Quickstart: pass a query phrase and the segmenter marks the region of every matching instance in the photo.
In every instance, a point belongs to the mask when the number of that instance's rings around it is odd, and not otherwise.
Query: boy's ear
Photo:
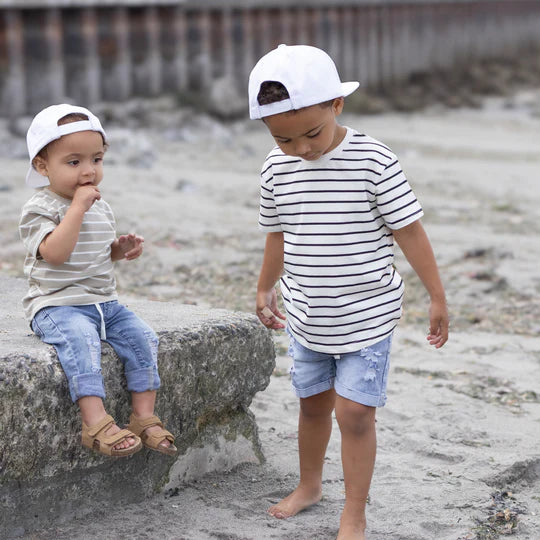
[[[46,160],[40,156],[36,156],[32,162],[33,165],[37,172],[43,176],[48,177],[48,173],[47,164]]]
[[[332,107],[335,116],[339,116],[343,110],[344,106],[344,97],[338,97],[333,100]]]

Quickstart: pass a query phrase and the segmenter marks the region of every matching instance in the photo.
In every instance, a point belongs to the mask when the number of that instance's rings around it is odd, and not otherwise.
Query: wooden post
[[[358,52],[356,45],[355,32],[355,18],[357,10],[355,7],[346,7],[340,12],[341,18],[342,46],[341,76],[343,80],[351,80],[358,76],[355,72],[356,59]]]
[[[5,109],[9,118],[14,118],[26,111],[26,86],[24,68],[24,52],[22,16],[20,11],[9,9],[4,12],[4,16],[6,36],[8,70],[5,91]]]
[[[144,25],[147,43],[147,52],[145,62],[145,67],[148,77],[147,76],[148,85],[147,89],[149,94],[153,96],[158,95],[162,89],[162,58],[160,48],[160,24],[157,9],[154,5],[145,9]]]
[[[198,19],[198,23],[200,34],[200,55],[197,63],[200,68],[200,83],[202,88],[209,88],[213,78],[213,64],[211,40],[211,19],[209,11],[204,10],[200,12]]]
[[[262,8],[257,14],[257,24],[259,33],[257,37],[261,44],[261,56],[273,49],[271,41],[271,34],[270,15],[269,10]]]
[[[369,19],[368,21],[369,9],[365,6],[360,6],[355,10],[354,23],[354,35],[355,63],[353,74],[351,78],[360,82],[361,89],[365,91],[369,88],[370,84],[369,59]]]
[[[83,44],[84,79],[83,88],[84,95],[80,99],[90,104],[98,102],[101,98],[101,74],[98,47],[98,22],[95,8],[83,8],[81,11],[81,32]]]
[[[123,100],[128,99],[132,94],[132,65],[129,40],[129,21],[127,11],[125,7],[118,7],[114,10],[113,19],[113,33],[116,44],[116,56],[113,76],[115,80],[114,87],[114,99]]]
[[[327,47],[326,51],[334,61],[338,68],[338,72],[343,64],[343,60],[342,55],[343,51],[342,46],[342,28],[340,22],[339,11],[335,8],[330,8],[326,11],[325,30],[325,36],[327,43]]]
[[[44,67],[45,78],[49,81],[44,84],[48,90],[48,98],[46,103],[41,103],[40,106],[52,104],[64,99],[65,95],[65,83],[63,55],[62,19],[60,10],[57,8],[52,8],[46,11],[44,32],[45,38],[45,45],[47,49],[48,57],[48,65]]]
[[[258,59],[256,58],[255,43],[254,15],[252,9],[244,9],[241,14],[242,22],[242,47],[243,52],[242,63],[243,80],[246,86],[250,73]]]
[[[307,8],[302,7],[298,9],[297,14],[297,44],[306,45],[311,45],[312,41],[310,37],[310,23],[311,19],[310,14]]]
[[[280,37],[279,39],[280,43],[284,43],[288,45],[296,44],[294,41],[292,27],[293,11],[289,8],[281,8],[279,12]]]
[[[176,49],[174,53],[174,86],[176,90],[183,91],[187,89],[189,85],[187,51],[188,51],[187,34],[187,23],[184,9],[179,6],[174,7],[173,24],[173,34],[176,45]]]
[[[400,39],[397,63],[397,69],[400,79],[405,80],[410,76],[411,72],[413,51],[411,46],[412,36],[414,29],[411,23],[411,8],[408,6],[402,6],[400,9],[399,25],[400,29]]]
[[[312,20],[311,20],[313,31],[313,45],[322,49],[327,50],[327,45],[324,32],[324,17],[321,9],[317,9],[312,11]]]
[[[367,23],[367,32],[368,36],[367,43],[368,75],[369,84],[371,88],[377,88],[380,80],[380,64],[381,64],[379,56],[379,15],[378,8],[372,7],[366,7],[367,13],[366,12]]]
[[[379,54],[379,71],[380,75],[379,82],[379,86],[383,88],[389,87],[392,83],[394,78],[392,52],[392,35],[390,7],[386,6],[382,6],[378,8],[379,22],[379,34],[378,38]]]
[[[231,80],[235,80],[235,54],[233,38],[233,25],[232,12],[231,8],[224,8],[222,14],[222,19],[223,41],[222,45],[223,51],[223,65],[224,63],[223,71],[225,76]]]

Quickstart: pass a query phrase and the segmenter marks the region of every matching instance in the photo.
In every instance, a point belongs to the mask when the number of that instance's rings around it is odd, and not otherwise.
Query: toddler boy
[[[132,260],[142,255],[144,238],[133,234],[116,237],[115,222],[111,208],[102,198],[99,187],[103,177],[103,160],[107,146],[106,135],[98,118],[87,109],[67,104],[49,106],[35,116],[26,135],[30,161],[26,182],[28,187],[39,188],[23,207],[19,228],[21,238],[27,251],[24,270],[29,282],[29,290],[23,301],[26,316],[34,332],[45,342],[54,346],[67,379],[72,400],[78,404],[82,418],[82,444],[103,454],[118,457],[128,456],[140,450],[142,445],[168,455],[175,455],[174,437],[166,430],[154,412],[156,393],[160,383],[157,367],[158,337],[147,324],[117,301],[113,262],[123,259]],[[132,413],[128,429],[120,429],[106,412],[103,403],[105,394],[101,372],[101,340],[109,342],[124,365],[128,388],[132,395]]]

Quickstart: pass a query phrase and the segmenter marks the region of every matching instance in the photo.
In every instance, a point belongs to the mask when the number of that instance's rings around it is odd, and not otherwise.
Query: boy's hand
[[[446,303],[445,301],[438,301],[432,300],[429,312],[430,318],[430,326],[427,338],[428,342],[436,348],[442,347],[448,339],[449,327],[449,318]]]
[[[284,320],[287,318],[279,310],[277,306],[277,294],[275,288],[273,288],[267,292],[258,292],[256,300],[256,313],[262,324],[268,328],[276,330],[285,328],[285,325],[278,321],[277,318]]]
[[[127,235],[122,235],[117,238],[118,246],[121,256],[120,258],[123,258],[127,260],[132,260],[138,258],[142,254],[143,248],[144,238],[140,236],[133,234],[129,234]]]
[[[82,185],[77,188],[74,194],[71,205],[79,206],[84,212],[88,211],[94,203],[97,200],[101,199],[101,195],[99,190],[96,186],[92,185]]]

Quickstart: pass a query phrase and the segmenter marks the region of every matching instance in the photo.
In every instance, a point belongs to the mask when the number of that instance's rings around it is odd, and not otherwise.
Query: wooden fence
[[[153,96],[184,91],[206,91],[216,78],[227,76],[237,81],[239,91],[245,91],[250,70],[261,55],[282,42],[312,44],[325,49],[334,59],[343,78],[360,80],[365,87],[376,88],[406,79],[413,73],[457,69],[472,61],[496,57],[513,58],[540,45],[540,0],[475,0],[447,1],[412,0],[302,1],[290,2],[270,0],[264,2],[221,0],[175,1],[105,0],[100,2],[57,0],[5,0],[0,3],[0,117],[33,113],[44,105],[68,98],[86,106],[104,100],[124,100],[134,96]]]

